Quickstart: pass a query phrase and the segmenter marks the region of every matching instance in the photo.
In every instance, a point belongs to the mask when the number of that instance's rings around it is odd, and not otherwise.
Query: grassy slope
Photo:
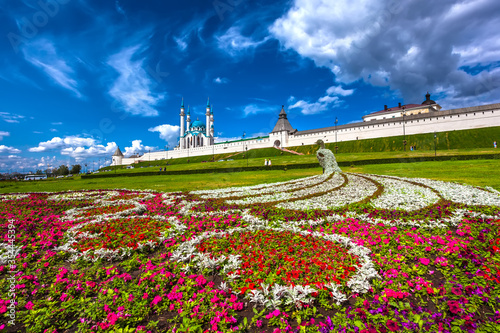
[[[500,127],[492,127],[488,128],[444,132],[436,133],[436,147],[438,151],[458,149],[466,149],[489,148],[493,148],[493,141],[500,141]],[[341,142],[337,143],[339,153],[372,152],[388,152],[403,151],[403,135],[391,137]],[[434,150],[434,133],[410,135],[406,136],[408,151],[410,146],[416,146],[418,150]],[[313,146],[296,146],[288,149],[307,154],[313,154],[317,149]],[[334,151],[335,143],[326,143],[327,148]]]
[[[290,147],[289,149],[305,154],[302,156],[298,156],[272,148],[254,149],[247,152],[220,154],[174,159],[168,159],[168,167],[165,160],[141,162],[137,164],[135,169],[127,169],[118,166],[116,172],[133,172],[158,171],[160,167],[166,167],[170,170],[240,167],[247,165],[247,157],[249,166],[263,165],[265,158],[271,158],[274,164],[311,163],[316,162],[315,152],[318,148],[317,144],[305,146]],[[403,151],[403,136],[341,142],[337,142],[338,150],[336,155],[337,161],[349,161],[369,159],[400,158],[415,156],[425,156],[434,155],[434,136],[432,132],[428,134],[407,135],[407,150]],[[454,131],[437,133],[436,145],[437,155],[479,154],[500,153],[492,147],[493,140],[500,141],[500,127]],[[326,147],[335,153],[335,143],[327,143]],[[417,146],[417,151],[409,151],[409,146]],[[224,162],[214,163],[210,162],[213,158],[217,161],[224,160]],[[113,167],[107,167],[102,170],[113,169]],[[227,161],[228,157],[234,161]]]
[[[232,161],[216,162],[194,162],[186,163],[187,158],[183,162],[177,161],[183,159],[173,160],[179,162],[174,164],[169,161],[170,165],[160,164],[161,161],[155,161],[159,164],[151,164],[155,166],[148,167],[148,163],[143,167],[137,167],[133,169],[127,169],[123,167],[116,168],[116,173],[133,173],[153,171],[158,171],[160,167],[166,167],[168,171],[183,170],[227,168],[247,167],[247,160],[241,152],[239,155],[231,156]],[[318,158],[314,155],[319,146],[315,146],[314,154],[300,156],[284,152],[282,156],[279,151],[273,148],[269,151],[261,150],[249,151],[248,166],[263,166],[266,158],[272,160],[273,165],[284,165],[306,163],[316,163]],[[434,156],[434,151],[403,151],[372,153],[339,153],[335,155],[338,162],[376,159],[393,158],[404,158],[422,156]],[[500,149],[486,148],[481,149],[478,148],[474,149],[456,149],[436,152],[438,156],[449,155],[460,155],[489,154],[500,153]],[[115,172],[112,166],[101,170],[112,170],[109,172]],[[267,156],[271,154],[277,154],[274,156]],[[258,154],[263,156],[254,156]]]

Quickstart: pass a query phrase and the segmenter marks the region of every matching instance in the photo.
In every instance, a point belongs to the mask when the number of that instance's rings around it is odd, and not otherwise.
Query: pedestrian
[[[494,148],[497,148],[497,143],[495,140],[493,144]]]
[[[268,164],[268,162],[266,158],[265,160],[265,166],[269,165]]]
[[[271,166],[271,160],[269,158],[268,165]]]

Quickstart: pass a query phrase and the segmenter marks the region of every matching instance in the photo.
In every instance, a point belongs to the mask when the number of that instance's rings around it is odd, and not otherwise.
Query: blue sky
[[[360,121],[363,115],[399,103],[421,103],[427,90],[444,109],[500,102],[500,2],[493,0],[407,0],[308,0],[270,1],[218,0],[214,1],[106,0],[0,0],[0,172],[35,170],[62,164],[110,163],[112,154],[118,145],[125,155],[174,147],[177,143],[181,97],[191,108],[191,114],[204,122],[204,110],[208,96],[213,106],[215,133],[219,140],[264,135],[272,131],[282,104],[287,110],[292,126],[302,130],[334,125],[335,116],[343,124]]]

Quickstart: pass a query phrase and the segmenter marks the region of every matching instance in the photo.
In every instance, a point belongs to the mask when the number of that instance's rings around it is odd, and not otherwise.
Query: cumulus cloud
[[[0,131],[0,141],[3,140],[3,137],[8,136],[10,136],[10,133],[5,131]]]
[[[493,0],[472,0],[468,1],[446,0],[437,2],[412,0],[405,1],[375,0],[295,0],[291,8],[270,26],[269,31],[287,49],[295,50],[301,57],[312,59],[318,67],[327,67],[335,74],[337,82],[347,84],[360,80],[374,86],[386,87],[399,91],[407,101],[419,101],[426,91],[441,92],[445,100],[457,102],[472,100],[476,102],[494,102],[499,100],[500,84],[500,72],[494,68],[485,67],[477,73],[469,72],[464,66],[487,66],[500,58],[500,35],[498,13],[500,9],[500,2]]]
[[[16,154],[21,153],[21,150],[17,149],[13,147],[9,147],[4,145],[0,145],[0,154],[6,154],[4,153],[12,154]]]
[[[163,125],[159,125],[155,127],[149,128],[148,131],[153,132],[158,132],[160,133],[159,137],[167,142],[168,142],[169,146],[176,146],[178,142],[178,138],[180,134],[180,126],[174,125],[165,124]]]
[[[24,119],[25,117],[21,115],[14,114],[6,112],[0,112],[0,118],[2,118],[5,122],[10,123],[19,123],[21,119]]]
[[[69,61],[61,57],[58,53],[55,46],[51,41],[44,39],[40,39],[27,44],[23,49],[24,59],[44,72],[56,84],[74,93],[79,98],[83,97],[78,88],[78,81],[74,78],[75,74],[73,68],[69,65]]]
[[[352,95],[354,93],[354,89],[345,90],[340,86],[332,86],[326,90],[326,94],[314,102],[302,100],[297,101],[295,97],[292,96],[287,100],[291,103],[295,103],[288,107],[291,109],[299,109],[301,113],[305,115],[309,115],[318,114],[336,107],[339,107],[344,102],[338,97],[343,95],[343,97]]]
[[[125,148],[124,156],[129,156],[135,154],[142,154],[146,152],[153,151],[157,148],[156,147],[146,146],[142,144],[142,140],[133,140],[132,142],[132,146],[128,147]]]
[[[63,138],[57,137],[52,138],[51,140],[39,143],[38,147],[34,147],[29,149],[30,152],[43,152],[51,150],[54,150],[71,147],[87,146],[91,146],[95,145],[95,139],[89,138],[83,138],[76,136],[68,136]]]
[[[116,100],[121,108],[126,112],[133,115],[148,116],[158,116],[157,105],[165,98],[164,94],[155,93],[153,90],[157,84],[144,68],[145,59],[139,57],[142,47],[140,44],[135,46],[126,48],[115,54],[110,57],[107,63],[119,74],[109,90],[109,95]]]
[[[117,145],[115,142],[108,142],[106,146],[98,144],[94,144],[87,148],[82,146],[70,147],[62,148],[60,153],[63,155],[68,156],[75,159],[77,163],[84,161],[85,159],[98,157],[111,158],[112,154],[116,151]]]

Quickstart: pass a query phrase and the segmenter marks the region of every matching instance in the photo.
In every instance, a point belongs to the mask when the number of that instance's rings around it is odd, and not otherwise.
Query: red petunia
[[[386,324],[387,328],[391,331],[399,331],[400,328],[399,327],[398,323],[392,320],[387,320]]]

